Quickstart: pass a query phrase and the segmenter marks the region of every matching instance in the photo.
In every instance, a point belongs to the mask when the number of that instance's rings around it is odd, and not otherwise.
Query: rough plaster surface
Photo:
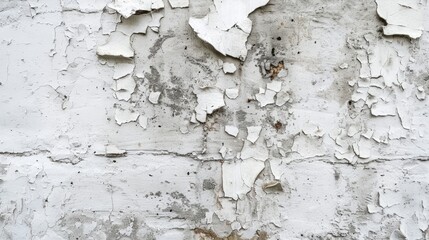
[[[429,10],[426,0],[305,1],[259,0],[251,1],[169,0],[91,0],[2,0],[0,7],[0,239],[96,239],[384,239],[429,239],[429,109],[426,95],[429,91]]]

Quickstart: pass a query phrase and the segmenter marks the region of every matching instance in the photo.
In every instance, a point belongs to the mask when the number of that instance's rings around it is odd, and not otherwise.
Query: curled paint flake
[[[117,25],[117,31],[119,31],[127,35],[132,36],[130,35],[140,33],[145,34],[147,33],[147,29],[148,27],[152,28],[156,28],[156,29],[160,27],[160,22],[161,20],[164,16],[162,12],[152,12],[150,13],[144,14],[134,15],[126,19],[123,19],[121,23]]]
[[[425,7],[422,1],[416,0],[410,0],[406,1],[400,0],[376,0],[377,6],[377,11],[378,15],[386,21],[387,25],[383,27],[383,33],[386,35],[406,35],[414,39],[418,38],[422,35],[424,28],[424,17]]]
[[[145,12],[151,11],[155,9],[159,9],[164,8],[164,4],[162,0],[115,0],[114,2],[107,5],[110,8],[114,10],[120,14],[125,18],[128,18],[138,12],[146,11]]]
[[[104,156],[113,158],[116,157],[121,157],[126,155],[126,150],[123,150],[117,147],[116,145],[112,144],[107,144],[104,148],[104,150],[96,151],[95,154],[97,156]]]
[[[237,127],[230,125],[226,125],[225,128],[225,132],[230,135],[236,137],[237,137],[238,133],[239,133],[239,129]]]
[[[261,107],[265,107],[266,105],[273,104],[275,103],[274,96],[275,98],[276,92],[272,90],[267,89],[269,90],[260,89],[260,91],[259,93],[255,95],[256,100],[259,102]]]
[[[236,66],[232,63],[225,62],[223,65],[223,69],[224,73],[231,73],[231,74],[235,72],[236,70]]]
[[[385,116],[396,116],[396,107],[394,103],[387,103],[383,101],[380,101],[372,105],[371,110],[371,114],[376,117]]]
[[[285,92],[279,92],[276,96],[276,100],[275,104],[278,106],[282,106],[287,102],[291,100],[290,97],[289,93]]]
[[[218,51],[222,54],[243,60],[247,57],[247,50],[246,45],[247,39],[250,34],[252,26],[252,22],[247,16],[256,9],[267,4],[269,0],[255,0],[251,1],[245,0],[214,0],[215,10],[210,12],[209,14],[202,18],[196,18],[192,17],[188,20],[190,25],[200,38],[210,44]]]
[[[253,143],[255,143],[259,137],[260,133],[262,129],[262,127],[260,126],[249,126],[251,127],[247,127],[247,133],[248,131],[247,140]]]
[[[228,88],[230,89],[226,89],[225,92],[226,96],[230,99],[236,99],[238,97],[239,93],[239,89],[237,88]]]
[[[205,122],[206,120],[207,114],[211,114],[216,110],[224,106],[225,106],[224,98],[223,96],[224,94],[219,89],[213,88],[206,88],[197,93],[197,100],[198,104],[195,109],[196,116],[196,120],[200,122]]]
[[[341,69],[346,69],[350,66],[346,63],[343,63],[338,67]]]
[[[226,146],[222,146],[220,150],[219,151],[219,152],[221,155],[223,159],[233,159],[234,157],[234,153],[233,155],[232,149],[227,148]]]
[[[129,62],[119,62],[115,64],[114,71],[113,79],[119,79],[126,76],[127,75],[132,73],[134,69],[135,65],[133,63]]]
[[[271,90],[278,93],[279,92],[281,91],[282,83],[282,81],[273,81],[269,83],[267,83],[267,90]]]
[[[222,174],[223,190],[226,197],[230,197],[236,200],[239,198],[241,198],[250,191],[256,179],[259,174],[265,167],[264,162],[252,159],[249,159],[245,161],[223,162],[222,166]]]
[[[417,89],[417,91],[416,95],[417,99],[422,101],[425,100],[426,96],[424,88],[421,86],[420,85]]]
[[[240,154],[240,158],[244,160],[250,159],[252,158],[257,160],[264,161],[268,159],[269,155],[268,149],[267,149],[265,145],[261,144],[254,144],[249,141],[246,140],[244,143],[243,147]]]
[[[412,118],[412,114],[408,109],[408,108],[405,101],[404,103],[400,104],[398,104],[397,108],[397,112],[401,122],[402,127],[405,129],[411,129]]]
[[[371,141],[365,138],[361,138],[359,141],[359,142],[353,144],[353,149],[357,156],[358,156],[363,159],[368,159],[371,155]]]
[[[118,100],[122,100],[127,101],[131,98],[131,96],[135,89],[136,85],[136,84],[133,77],[130,75],[127,76],[120,79],[116,80],[114,85],[112,88],[115,92],[115,96]]]
[[[151,92],[149,95],[148,100],[153,104],[158,104],[158,102],[161,92]]]
[[[139,124],[143,129],[147,129],[148,122],[148,118],[145,116],[140,115],[138,119]]]
[[[131,47],[130,42],[129,36],[126,35],[120,32],[113,32],[110,36],[107,42],[103,45],[98,47],[97,49],[97,53],[99,56],[116,57],[121,57],[130,58],[134,57],[134,49]]]
[[[139,113],[125,109],[116,109],[115,116],[116,123],[119,125],[123,125],[122,124],[131,122],[136,121],[139,116]]]
[[[126,151],[118,148],[116,145],[112,145],[110,144],[106,146],[106,150],[105,155],[107,157],[118,157],[126,155]]]

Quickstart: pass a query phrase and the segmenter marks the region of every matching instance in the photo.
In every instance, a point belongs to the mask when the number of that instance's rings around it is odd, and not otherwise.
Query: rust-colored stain
[[[281,129],[283,125],[280,121],[276,121],[276,124],[275,122],[274,127],[277,131]]]
[[[282,69],[284,69],[285,66],[283,61],[281,61],[277,64],[279,65],[272,65],[271,63],[270,70],[271,79],[275,79],[278,75]]]

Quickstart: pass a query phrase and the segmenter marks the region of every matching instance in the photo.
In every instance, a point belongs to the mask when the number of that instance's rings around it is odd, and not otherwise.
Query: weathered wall
[[[429,239],[429,109],[426,94],[429,90],[429,10],[426,0],[305,1],[259,0],[189,0],[143,0],[139,1],[109,0],[2,0],[0,8],[0,239],[262,239]]]

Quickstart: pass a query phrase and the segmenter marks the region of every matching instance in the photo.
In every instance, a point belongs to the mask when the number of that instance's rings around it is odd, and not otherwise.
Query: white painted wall
[[[427,1],[371,0],[360,2],[341,1],[223,0],[118,1],[102,0],[3,0],[0,6],[0,239],[168,239],[429,239],[429,109],[426,94],[429,90],[429,18]]]

